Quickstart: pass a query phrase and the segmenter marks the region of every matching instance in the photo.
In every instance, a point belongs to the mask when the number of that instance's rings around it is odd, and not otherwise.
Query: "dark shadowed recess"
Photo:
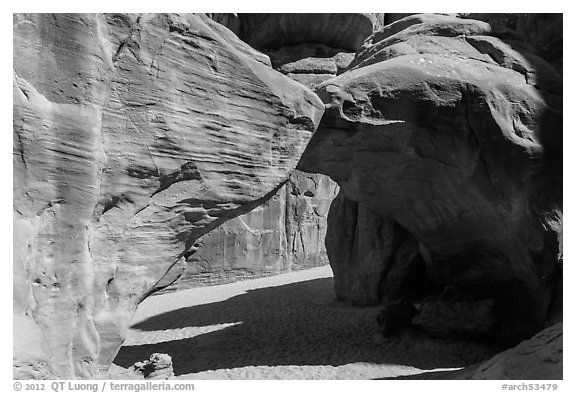
[[[486,359],[503,349],[494,343],[436,339],[427,337],[416,330],[405,332],[386,342],[375,343],[377,307],[353,307],[334,300],[332,278],[326,278],[268,288],[257,289],[221,302],[195,306],[172,311],[150,318],[132,327],[144,331],[198,327],[229,323],[241,323],[235,326],[185,339],[163,342],[155,344],[122,347],[114,362],[119,366],[129,367],[136,362],[148,358],[152,352],[167,353],[172,357],[175,375],[227,368],[251,366],[304,365],[330,365],[335,366],[357,362],[366,362],[380,364],[400,364],[425,369],[444,367],[463,367]]]
[[[542,114],[540,123],[536,128],[538,140],[544,148],[543,157],[539,165],[533,168],[533,179],[532,199],[536,207],[544,204],[557,203],[562,204],[563,163],[563,120],[562,116],[563,106],[563,13],[531,14],[488,14],[469,14],[470,18],[482,20],[491,25],[495,35],[524,57],[531,65],[535,71],[533,83],[540,92],[548,107],[546,112]]]
[[[503,40],[514,49],[524,55],[536,71],[535,83],[547,105],[536,130],[537,137],[543,148],[542,158],[531,167],[531,186],[529,194],[531,206],[535,213],[557,211],[557,214],[543,214],[543,226],[548,227],[552,221],[561,220],[563,201],[563,92],[562,88],[563,70],[563,39],[562,34],[563,14],[516,14],[512,21],[506,27],[515,29],[522,41],[511,38]],[[549,309],[547,324],[549,326],[562,320],[563,275],[562,270],[562,238],[558,239],[550,230],[550,236],[546,236],[542,254],[532,256],[543,264],[550,259],[558,261],[552,289],[553,295]],[[425,373],[411,376],[387,378],[382,379],[428,379],[432,380],[469,379],[474,373],[477,366],[471,366],[463,370]],[[514,290],[508,291],[503,286],[495,289],[510,300],[510,305],[521,308],[522,299],[513,296]],[[495,30],[499,28],[496,14],[481,14],[485,16],[478,18],[491,24]],[[554,69],[542,63],[540,59],[530,55],[529,53],[535,53],[551,65]],[[528,307],[531,305],[524,299]],[[553,216],[559,214],[560,218]],[[556,254],[557,249],[560,254]]]
[[[515,18],[508,20],[506,27],[515,30],[517,36],[504,34],[501,39],[524,57],[534,69],[535,73],[533,83],[546,103],[546,108],[535,128],[536,136],[543,148],[539,161],[535,159],[530,169],[530,188],[528,194],[531,208],[536,216],[541,217],[541,224],[545,229],[544,244],[540,253],[532,256],[535,260],[537,266],[545,266],[553,260],[557,267],[550,284],[553,295],[548,314],[548,326],[558,322],[558,304],[562,304],[562,236],[558,239],[553,228],[562,223],[563,196],[563,80],[562,68],[563,46],[562,28],[563,24],[563,14],[515,14]],[[495,31],[499,31],[502,17],[511,14],[484,14],[485,18],[477,17],[489,23]],[[521,299],[511,299],[511,304],[521,301]],[[539,331],[546,326],[539,326]]]
[[[417,298],[436,297],[445,284],[455,285],[464,294],[474,294],[479,298],[496,298],[496,319],[499,325],[498,335],[509,340],[512,346],[557,322],[562,306],[562,240],[561,236],[562,214],[562,188],[563,182],[562,157],[563,125],[562,120],[563,100],[561,67],[562,61],[562,14],[556,14],[505,14],[483,14],[470,16],[491,23],[494,36],[499,38],[528,61],[534,70],[534,74],[526,74],[526,81],[534,86],[547,104],[539,115],[539,123],[534,125],[535,136],[542,147],[542,151],[533,155],[527,171],[530,179],[526,191],[526,197],[533,217],[539,220],[535,227],[541,227],[544,235],[543,246],[531,255],[535,269],[542,272],[542,287],[537,291],[526,287],[523,283],[513,279],[488,274],[474,286],[464,281],[459,282],[457,277],[472,271],[475,265],[482,265],[482,261],[491,250],[485,250],[470,243],[464,253],[452,257],[464,268],[463,272],[453,271],[443,276],[453,279],[448,282],[437,282],[422,263],[403,264],[399,273],[392,277],[390,270],[381,269],[382,273],[379,279],[368,276],[364,282],[379,282],[381,295],[372,304],[389,300],[396,301]],[[392,295],[388,289],[410,280],[427,283],[425,292],[418,286],[397,288]],[[319,132],[341,128],[328,122],[338,117],[330,117],[325,114],[319,127]],[[338,283],[349,281],[350,269],[341,274],[336,274]],[[541,40],[539,33],[530,29],[539,29],[544,36],[551,37],[549,45]],[[498,53],[488,50],[488,54],[497,62],[502,61]],[[382,108],[389,110],[393,109],[392,103],[382,101]],[[503,164],[511,167],[515,159],[507,157],[510,161]],[[336,250],[337,258],[343,254],[338,247],[332,247]],[[342,243],[342,235],[338,234],[335,243]],[[418,117],[412,114],[397,119]],[[489,257],[499,257],[497,250]],[[495,151],[479,153],[497,155]],[[435,112],[431,110],[423,110],[422,114]],[[358,107],[346,108],[345,103],[342,110],[353,109]],[[328,228],[328,235],[336,230]],[[394,118],[391,114],[387,113],[386,118]],[[354,113],[347,113],[348,117],[353,117]],[[506,25],[501,23],[502,18],[506,20]],[[352,261],[345,266],[354,266]],[[545,61],[533,54],[541,55]],[[400,230],[409,232],[407,227]]]

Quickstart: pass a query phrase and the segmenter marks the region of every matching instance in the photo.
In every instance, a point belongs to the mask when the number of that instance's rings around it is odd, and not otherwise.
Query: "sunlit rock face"
[[[311,91],[272,69],[268,58],[249,47],[228,30],[202,15],[76,15],[18,14],[14,16],[13,132],[14,140],[14,339],[15,377],[22,378],[52,374],[62,378],[89,377],[98,366],[109,366],[123,340],[128,324],[137,304],[153,291],[171,283],[182,273],[189,251],[199,237],[224,222],[258,206],[276,193],[293,169],[323,113],[324,106]]]
[[[253,211],[229,221],[201,238],[196,245],[197,251],[188,257],[185,273],[168,290],[206,284],[212,284],[328,264],[325,244],[328,208],[338,191],[338,185],[325,175],[309,173],[305,174],[296,170],[291,174],[288,182],[268,201]],[[208,14],[212,19],[226,26],[244,40],[269,57],[273,68],[306,86],[312,88],[346,70],[363,41],[383,25],[383,14]]]
[[[165,291],[195,286],[214,284],[308,268],[328,264],[324,242],[327,226],[326,220],[330,204],[337,193],[337,185],[325,175],[303,173],[299,171],[294,171],[284,186],[266,202],[247,213],[230,220],[198,239],[196,244],[197,250],[187,258],[186,269],[180,278]]]
[[[412,323],[433,334],[527,338],[545,326],[560,274],[562,218],[562,80],[554,68],[537,56],[515,31],[476,20],[438,15],[417,15],[403,18],[374,33],[363,44],[345,72],[319,85],[315,90],[327,107],[318,129],[298,165],[299,170],[328,174],[342,188],[328,216],[327,250],[335,275],[337,297],[354,304],[377,304],[386,299],[412,302],[418,311]],[[487,321],[472,323],[479,314]]]

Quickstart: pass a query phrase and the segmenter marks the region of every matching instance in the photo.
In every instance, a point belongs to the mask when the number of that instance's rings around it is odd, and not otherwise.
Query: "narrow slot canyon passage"
[[[426,371],[461,368],[487,359],[503,349],[494,344],[452,339],[448,340],[432,338],[416,330],[407,330],[398,335],[384,339],[378,335],[377,316],[381,307],[354,307],[335,300],[333,276],[329,265],[311,269],[220,285],[200,287],[156,295],[145,300],[140,306],[133,320],[129,336],[113,363],[126,368],[147,358],[153,353],[165,353],[172,357],[175,377],[179,379],[361,379],[384,378],[422,373]]]

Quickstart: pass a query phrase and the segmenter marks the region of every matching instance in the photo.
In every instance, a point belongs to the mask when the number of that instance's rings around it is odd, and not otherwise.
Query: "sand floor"
[[[118,354],[115,363],[124,367],[148,358],[153,352],[166,353],[172,356],[175,375],[180,379],[372,379],[414,374],[432,370],[460,368],[489,358],[501,349],[491,345],[452,340],[432,339],[417,331],[406,332],[400,336],[385,340],[378,339],[376,321],[377,307],[352,307],[336,301],[334,296],[332,272],[329,266],[216,286],[195,288],[153,296],[142,303],[135,316],[128,340]]]

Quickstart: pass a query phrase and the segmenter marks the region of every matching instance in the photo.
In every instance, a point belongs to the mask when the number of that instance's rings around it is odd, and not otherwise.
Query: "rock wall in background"
[[[176,282],[165,290],[175,290],[200,285],[211,285],[226,282],[324,265],[328,263],[324,242],[327,227],[326,220],[330,204],[337,192],[337,185],[327,176],[294,171],[284,186],[266,202],[250,212],[230,220],[202,237],[196,242],[197,251],[187,258],[186,270]]]
[[[331,206],[326,244],[329,258],[335,274],[337,297],[353,304],[365,305],[386,302],[413,306],[416,315],[407,322],[436,335],[490,336],[516,340],[529,337],[546,326],[561,277],[562,197],[562,79],[555,69],[535,54],[514,30],[476,20],[431,14],[408,16],[382,28],[367,39],[345,72],[319,85],[315,90],[326,105],[326,112],[297,169],[327,174],[341,186],[340,195]]]
[[[457,14],[464,18],[470,18],[484,21],[489,23],[494,26],[505,27],[516,31],[522,39],[531,45],[535,54],[544,59],[558,71],[562,76],[563,68],[563,14],[555,13],[538,14],[532,13],[517,14],[507,13],[502,14],[480,13],[472,13],[468,14]]]
[[[215,20],[229,28],[242,40],[254,48],[275,49],[307,43],[322,43],[333,48],[339,48],[345,51],[354,52],[359,48],[367,37],[384,25],[384,14],[318,13],[287,13],[283,14],[273,13],[259,13],[257,14],[208,14]]]
[[[99,366],[108,367],[122,343],[132,315],[139,302],[152,292],[173,282],[183,271],[196,239],[215,227],[262,204],[283,186],[322,116],[323,104],[311,91],[271,68],[268,58],[250,47],[225,28],[202,15],[44,14],[14,14],[13,134],[14,138],[14,367],[16,378],[56,376],[62,378],[90,377]]]

